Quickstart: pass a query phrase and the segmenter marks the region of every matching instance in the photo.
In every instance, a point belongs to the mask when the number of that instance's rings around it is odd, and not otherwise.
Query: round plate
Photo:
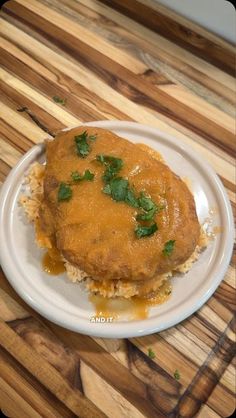
[[[0,210],[0,241],[2,245],[1,256],[1,264],[8,279],[18,294],[32,307],[46,318],[64,327],[78,332],[95,336],[115,338],[141,336],[163,330],[178,323],[200,308],[213,293],[223,278],[230,260],[233,244],[233,219],[230,203],[222,184],[212,168],[192,149],[183,144],[177,139],[157,129],[131,122],[109,121],[87,123],[86,125],[105,128],[135,143],[145,143],[154,149],[160,152],[171,169],[181,177],[187,177],[191,184],[191,189],[195,199],[198,218],[202,224],[209,216],[209,212],[214,212],[213,219],[213,226],[220,227],[222,232],[218,234],[201,255],[190,271],[186,275],[172,278],[173,290],[171,298],[164,304],[150,308],[148,318],[143,320],[129,320],[125,318],[119,321],[102,323],[95,323],[90,320],[95,314],[93,305],[88,301],[88,295],[83,289],[83,285],[70,283],[64,274],[56,277],[48,275],[43,271],[41,266],[42,250],[38,249],[34,241],[34,228],[26,220],[22,210],[17,203],[23,187],[24,176],[30,165],[35,161],[44,162],[44,144],[36,145],[23,156],[15,168],[11,171],[2,188]]]

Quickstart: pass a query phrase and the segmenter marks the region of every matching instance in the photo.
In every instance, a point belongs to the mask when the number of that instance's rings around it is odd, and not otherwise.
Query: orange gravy
[[[42,262],[43,269],[47,274],[54,275],[58,275],[64,272],[65,270],[64,264],[61,259],[58,250],[54,249],[50,249],[43,255]]]
[[[157,151],[153,149],[149,146],[145,144],[141,143],[137,143],[136,146],[138,147],[149,154],[151,157],[163,163],[165,163],[165,162],[161,154]]]
[[[160,288],[158,292],[154,297],[146,298],[133,297],[129,299],[119,297],[115,298],[105,298],[99,295],[89,295],[89,301],[94,305],[95,311],[95,317],[112,318],[116,320],[124,316],[134,320],[140,319],[144,319],[148,317],[149,309],[150,307],[161,304],[167,301],[170,297],[172,288],[168,280]]]

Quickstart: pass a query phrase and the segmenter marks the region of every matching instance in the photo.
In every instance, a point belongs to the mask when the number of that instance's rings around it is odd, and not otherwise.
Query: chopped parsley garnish
[[[143,209],[142,213],[141,213],[136,216],[136,220],[147,221],[153,220],[154,217],[156,213],[158,213],[166,206],[162,205],[156,205],[155,202],[153,202],[151,198],[146,196],[144,192],[141,192],[140,196],[138,200],[139,204],[139,207]]]
[[[61,182],[58,191],[58,201],[63,201],[63,200],[67,201],[71,199],[72,195],[72,191],[71,187],[68,184]]]
[[[132,207],[141,209],[142,212],[136,216],[136,220],[145,221],[153,221],[155,214],[159,212],[163,208],[155,204],[150,197],[146,196],[144,192],[141,192],[139,196],[135,195],[135,190],[130,185],[128,180],[122,177],[117,177],[117,175],[122,168],[123,167],[123,163],[122,159],[107,155],[100,154],[96,156],[96,160],[105,166],[106,168],[102,178],[105,184],[103,188],[103,193],[110,195],[113,200],[118,201],[122,201]],[[150,225],[145,226],[143,225],[138,225],[135,230],[135,233],[138,238],[149,236],[155,233],[158,229],[156,222],[155,222]]]
[[[96,139],[96,135],[88,135],[87,131],[83,131],[80,135],[75,136],[74,139],[76,144],[77,154],[83,158],[84,158],[90,153],[91,149],[90,145],[88,141],[88,140],[93,141]]]
[[[96,140],[97,135],[95,134],[96,135],[91,135],[89,136],[89,140],[94,141]]]
[[[111,188],[109,183],[108,183],[104,186],[103,191],[104,193],[110,195],[111,195]]]
[[[174,248],[175,240],[170,240],[166,242],[164,246],[164,249],[162,251],[163,255],[166,256],[170,256],[172,253]]]
[[[150,209],[151,210],[145,211],[137,215],[136,220],[148,221],[153,219],[155,215],[156,214],[161,212],[165,207],[165,205],[158,205],[154,204],[154,206]]]
[[[110,188],[110,194],[113,200],[118,201],[124,201],[127,193],[128,184],[128,180],[125,179],[121,177],[117,177],[113,179],[112,179],[109,184]]]
[[[58,103],[64,106],[66,105],[66,103],[67,99],[63,99],[58,96],[53,96],[53,98],[54,102]]]
[[[107,183],[113,179],[116,176],[123,166],[123,162],[122,159],[111,156],[101,154],[96,156],[96,160],[106,166],[106,169],[102,178],[105,183]]]
[[[137,215],[136,218],[136,220],[148,221],[153,219],[153,218],[157,211],[156,204],[154,207],[147,212],[142,213]]]
[[[149,211],[154,209],[156,205],[155,204],[151,199],[152,198],[147,197],[144,192],[141,192],[139,199],[139,206],[146,211]]]
[[[174,377],[176,380],[180,380],[180,375],[179,370],[176,369],[174,373]]]
[[[87,169],[87,171],[86,169],[83,175],[79,174],[78,170],[71,173],[71,177],[74,182],[78,182],[83,180],[92,181],[94,178],[94,174],[90,172],[91,171]]]
[[[125,198],[125,203],[126,203],[130,206],[137,208],[139,207],[138,199],[136,198],[134,190],[130,187],[128,187],[127,192]]]
[[[152,225],[148,226],[144,226],[138,225],[135,229],[135,233],[138,238],[140,238],[148,236],[153,235],[158,229],[156,222],[155,221]]]
[[[149,358],[153,359],[154,357],[155,359],[155,354],[151,348],[148,349],[148,354]]]

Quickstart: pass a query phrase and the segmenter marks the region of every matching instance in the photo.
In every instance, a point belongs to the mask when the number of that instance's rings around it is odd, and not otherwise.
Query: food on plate
[[[63,264],[70,280],[74,282],[84,282],[88,290],[108,298],[119,296],[130,298],[134,296],[145,298],[158,294],[158,291],[174,272],[186,273],[198,257],[200,252],[206,245],[206,238],[202,230],[197,217],[194,199],[186,184],[166,165],[158,154],[145,145],[135,144],[108,131],[100,128],[80,126],[71,130],[59,133],[54,140],[46,140],[46,165],[33,164],[27,177],[31,194],[21,196],[20,201],[30,221],[34,223],[37,243],[40,247],[47,249],[50,257],[54,262]]]

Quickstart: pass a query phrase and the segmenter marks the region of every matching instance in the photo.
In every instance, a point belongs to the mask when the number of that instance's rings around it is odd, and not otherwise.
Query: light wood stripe
[[[0,138],[0,156],[6,163],[12,167],[17,163],[21,156],[21,153],[20,153],[13,147],[2,140],[1,141],[1,136]]]
[[[122,396],[93,371],[94,370],[83,362],[81,362],[81,375],[85,388],[85,395],[95,403],[98,403],[98,407],[108,416],[112,416],[115,418],[143,418],[147,415],[141,413],[130,403],[126,401],[124,406],[124,400]],[[97,393],[98,388],[105,395],[98,398]],[[112,398],[113,402],[107,402],[107,398]]]

